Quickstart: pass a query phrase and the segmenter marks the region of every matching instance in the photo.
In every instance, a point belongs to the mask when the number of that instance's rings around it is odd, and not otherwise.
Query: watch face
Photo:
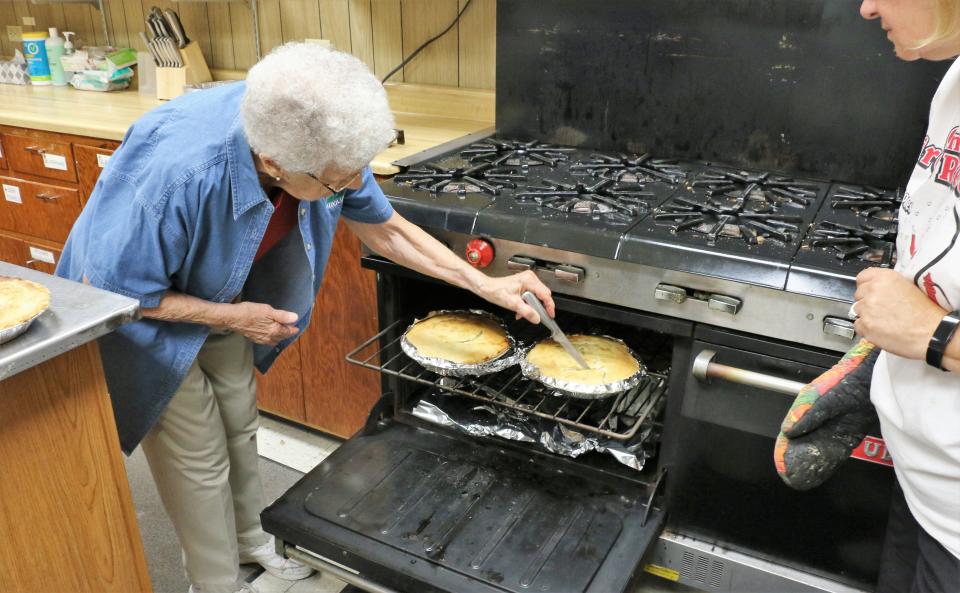
[[[926,360],[927,364],[936,368],[943,370],[943,357],[947,347],[955,334],[960,323],[960,309],[945,315],[936,329],[929,343],[926,353]]]

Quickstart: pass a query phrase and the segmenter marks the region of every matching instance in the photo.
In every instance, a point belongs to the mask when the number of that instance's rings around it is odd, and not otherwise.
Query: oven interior
[[[347,359],[381,373],[384,395],[365,427],[263,513],[264,527],[284,541],[375,576],[375,580],[403,591],[536,591],[609,593],[623,591],[634,581],[646,550],[661,532],[667,514],[660,502],[665,475],[658,447],[671,397],[676,344],[689,339],[689,323],[557,295],[557,319],[565,331],[600,333],[623,339],[642,359],[650,371],[648,384],[598,402],[560,397],[521,376],[517,367],[477,379],[444,379],[412,362],[400,349],[398,338],[413,319],[439,309],[479,308],[503,315],[511,334],[525,345],[548,335],[545,329],[511,317],[461,290],[429,280],[384,260],[365,257],[364,265],[378,270],[381,333],[349,355]],[[644,462],[641,469],[625,465],[608,453],[592,450],[574,458],[554,453],[539,442],[518,442],[494,436],[478,436],[421,419],[414,411],[424,401],[481,417],[495,415],[512,422],[534,421],[637,452]]]

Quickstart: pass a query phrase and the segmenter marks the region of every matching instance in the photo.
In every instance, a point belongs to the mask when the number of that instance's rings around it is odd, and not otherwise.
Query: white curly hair
[[[257,154],[271,158],[286,171],[301,173],[316,173],[332,168],[339,171],[354,171],[364,167],[394,139],[394,121],[384,88],[363,62],[353,56],[315,44],[291,42],[276,48],[251,68],[247,76],[247,86],[241,107],[241,114],[248,143]]]

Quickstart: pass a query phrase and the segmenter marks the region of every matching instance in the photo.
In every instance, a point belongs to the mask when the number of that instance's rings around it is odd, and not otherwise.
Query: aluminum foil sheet
[[[28,330],[31,324],[46,311],[46,309],[27,321],[11,327],[3,329],[0,329],[0,344],[7,342],[24,333]]]
[[[524,349],[518,354],[518,359],[522,373],[526,377],[553,389],[560,395],[583,399],[600,399],[613,396],[636,386],[647,373],[645,365],[632,349],[631,349],[620,339],[605,335],[600,336],[623,344],[630,355],[638,362],[639,368],[635,374],[623,380],[604,384],[583,384],[542,376],[538,367],[528,362],[527,355],[533,346]]]
[[[421,355],[416,347],[408,341],[405,332],[400,342],[402,350],[410,358],[427,369],[445,377],[457,377],[478,376],[498,372],[516,364],[518,350],[515,340],[507,331],[505,326],[500,318],[488,312],[480,310],[438,310],[430,313],[423,319],[428,319],[434,316],[442,314],[470,314],[484,317],[495,322],[503,328],[508,342],[508,348],[499,356],[491,360],[476,364],[466,364],[458,363],[439,358],[429,357]],[[408,331],[420,320],[416,320],[405,330]]]
[[[624,465],[638,471],[642,470],[647,459],[653,456],[658,430],[651,424],[642,427],[628,444],[597,435],[583,433],[561,423],[527,415],[507,409],[475,403],[453,395],[434,392],[423,397],[412,411],[413,415],[421,419],[438,425],[452,428],[473,436],[498,437],[514,441],[537,444],[550,452],[568,457],[575,458],[592,451],[608,454]]]

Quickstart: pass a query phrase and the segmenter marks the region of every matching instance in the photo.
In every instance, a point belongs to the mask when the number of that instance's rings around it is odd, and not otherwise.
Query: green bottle
[[[46,41],[46,51],[48,59],[52,84],[56,86],[67,86],[67,77],[62,65],[61,59],[64,54],[65,42],[63,38],[59,36],[58,31],[56,27],[49,27],[49,37]]]

